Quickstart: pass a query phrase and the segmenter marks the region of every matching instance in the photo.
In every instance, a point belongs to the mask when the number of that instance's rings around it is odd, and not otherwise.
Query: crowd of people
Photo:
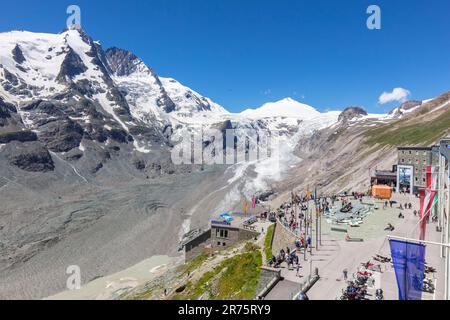
[[[269,259],[268,263],[270,267],[279,268],[284,261],[286,263],[288,268],[291,269],[295,266],[297,267],[297,274],[299,273],[300,265],[300,260],[298,255],[297,254],[296,250],[291,251],[288,247],[285,249],[287,250],[281,249],[277,256],[273,256]]]
[[[300,260],[298,255],[312,247],[312,232],[313,218],[315,215],[314,210],[321,214],[329,212],[337,203],[343,208],[352,204],[352,199],[362,201],[364,194],[358,193],[334,195],[329,197],[317,197],[315,200],[312,194],[302,196],[292,193],[291,200],[283,204],[273,212],[267,213],[265,217],[274,215],[282,225],[297,236],[294,244],[296,248],[291,251],[290,248],[283,249],[275,255],[271,257],[267,257],[269,267],[279,268],[284,262],[289,269],[297,268],[297,276],[300,276]]]

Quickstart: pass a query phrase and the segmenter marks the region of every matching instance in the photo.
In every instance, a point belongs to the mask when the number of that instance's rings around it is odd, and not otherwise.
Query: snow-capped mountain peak
[[[167,93],[172,100],[176,105],[176,110],[179,116],[188,116],[188,117],[200,112],[210,112],[217,115],[222,114],[228,113],[224,108],[210,99],[201,95],[197,92],[185,86],[176,80],[171,78],[166,78],[160,77],[161,82]]]
[[[258,119],[259,118],[271,118],[276,117],[293,118],[297,118],[301,120],[306,120],[314,118],[320,115],[320,112],[311,106],[299,102],[289,97],[284,99],[274,102],[265,103],[260,107],[256,109],[249,109],[242,112],[241,115],[246,117]]]

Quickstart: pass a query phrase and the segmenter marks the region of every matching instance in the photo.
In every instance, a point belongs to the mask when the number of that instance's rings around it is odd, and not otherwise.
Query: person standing
[[[348,270],[346,269],[343,270],[343,275],[344,281],[347,281],[348,277]]]

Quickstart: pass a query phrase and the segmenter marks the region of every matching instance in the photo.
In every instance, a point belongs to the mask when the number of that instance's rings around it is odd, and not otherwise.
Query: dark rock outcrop
[[[389,113],[389,114],[398,116],[403,114],[404,112],[412,109],[418,106],[422,105],[423,102],[421,101],[415,100],[411,100],[403,103],[397,108],[396,108]]]
[[[213,129],[221,131],[223,133],[225,133],[227,129],[228,130],[233,129],[233,126],[231,121],[229,120],[227,120],[221,123],[215,124],[214,124],[210,127]]]
[[[422,101],[415,100],[411,100],[406,102],[405,102],[400,106],[400,110],[401,109],[406,111],[416,107],[420,105],[422,105]]]
[[[38,135],[40,140],[46,145],[49,150],[56,152],[66,152],[74,148],[79,147],[81,141],[83,137],[84,131],[82,127],[76,122],[68,118],[64,119],[50,122],[40,127],[40,131]]]
[[[121,143],[127,143],[130,141],[132,141],[132,137],[123,129],[111,129],[109,132],[109,136],[114,140]]]
[[[33,111],[36,112],[42,113],[47,115],[51,115],[53,117],[60,117],[64,115],[64,111],[65,107],[59,103],[52,102],[52,101],[35,100],[31,102],[26,104],[21,107],[21,110],[29,112]]]
[[[15,86],[19,85],[19,80],[16,75],[12,74],[9,70],[5,68],[4,71],[4,76],[7,81],[13,86]],[[9,89],[8,91],[10,91]]]
[[[141,61],[138,57],[129,51],[114,47],[106,49],[106,56],[109,67],[114,74],[118,76],[127,76],[136,71]]]
[[[66,83],[71,80],[76,76],[86,71],[87,69],[83,62],[76,52],[70,47],[69,47],[68,51],[61,66],[60,72],[56,78],[58,82],[62,83]]]
[[[117,76],[127,76],[139,70],[145,70],[155,78],[156,83],[159,87],[160,92],[161,96],[157,99],[157,103],[158,107],[162,108],[167,114],[176,110],[176,106],[174,102],[169,97],[164,89],[160,80],[156,74],[149,68],[135,55],[129,51],[114,47],[113,47],[106,50],[105,54],[108,66],[109,69]],[[117,102],[117,98],[113,100]]]
[[[54,164],[50,154],[47,149],[41,143],[37,142],[27,142],[23,143],[14,141],[6,145],[2,151],[6,156],[10,164],[18,167],[23,170],[31,172],[45,172],[54,170]]]
[[[4,101],[0,96],[0,119],[12,118],[11,117],[11,113],[17,113],[15,106],[9,103],[4,102]]]
[[[1,133],[0,131],[0,143],[3,144],[10,143],[8,142],[15,141],[23,142],[32,141],[37,141],[37,134],[31,131],[17,131],[15,132],[11,132]]]
[[[12,51],[14,61],[19,64],[21,64],[26,61],[26,60],[20,47],[17,43],[16,45]]]
[[[145,169],[146,168],[146,164],[144,160],[138,157],[134,156],[131,160],[131,162],[136,169],[141,171]]]
[[[340,114],[338,119],[341,123],[343,120],[343,122],[354,119],[355,118],[365,116],[369,114],[362,108],[360,107],[348,107]]]

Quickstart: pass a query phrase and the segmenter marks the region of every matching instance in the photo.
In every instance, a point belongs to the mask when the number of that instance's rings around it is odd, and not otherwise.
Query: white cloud
[[[401,102],[405,102],[411,93],[409,90],[402,88],[396,88],[391,92],[383,92],[379,98],[379,104],[387,104],[385,103],[396,101]]]

